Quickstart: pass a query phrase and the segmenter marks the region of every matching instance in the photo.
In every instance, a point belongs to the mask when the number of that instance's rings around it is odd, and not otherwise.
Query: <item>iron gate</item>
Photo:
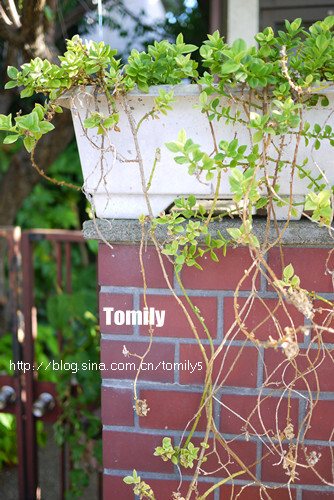
[[[51,230],[35,229],[21,232],[20,227],[0,227],[0,237],[6,238],[8,243],[8,273],[10,312],[10,320],[12,339],[14,371],[14,375],[0,375],[0,388],[9,387],[13,391],[3,389],[1,394],[3,399],[1,411],[14,413],[16,417],[17,441],[19,500],[39,500],[42,494],[38,477],[38,462],[36,432],[36,418],[33,414],[33,406],[39,396],[43,393],[48,393],[56,399],[56,390],[54,382],[37,381],[37,372],[32,369],[22,370],[22,367],[33,367],[35,362],[35,351],[34,346],[37,335],[37,316],[34,304],[34,267],[33,246],[36,241],[45,240],[54,242],[56,250],[57,286],[69,295],[71,291],[71,244],[84,242],[81,231]],[[64,500],[65,492],[69,485],[69,471],[66,463],[71,465],[70,452],[64,444],[60,451],[60,500]],[[59,410],[57,403],[47,416],[47,421],[56,421]],[[97,500],[102,498],[101,473],[98,482]],[[58,343],[60,352],[62,348],[62,332],[58,330]]]

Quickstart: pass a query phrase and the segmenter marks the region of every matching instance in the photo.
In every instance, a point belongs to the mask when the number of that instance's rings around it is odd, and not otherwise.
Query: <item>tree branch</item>
[[[22,44],[22,40],[20,34],[20,29],[11,17],[11,12],[9,11],[7,3],[4,2],[4,0],[0,0],[0,38],[3,39],[16,46]],[[15,11],[18,16],[16,9]]]
[[[2,5],[0,3],[0,14],[2,18],[5,23],[5,24],[10,25],[12,25],[13,24],[9,17],[7,15]]]
[[[20,16],[19,16],[14,0],[8,0],[9,8],[14,25],[18,28],[22,27],[21,26]]]

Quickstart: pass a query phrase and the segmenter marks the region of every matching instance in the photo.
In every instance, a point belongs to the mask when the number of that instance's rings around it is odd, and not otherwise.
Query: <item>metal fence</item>
[[[56,277],[57,287],[70,295],[72,288],[71,281],[72,271],[71,246],[84,242],[81,231],[51,230],[34,229],[21,232],[20,227],[0,227],[0,237],[6,238],[8,245],[8,278],[10,317],[10,328],[12,336],[13,362],[14,371],[13,375],[0,375],[0,405],[1,411],[15,414],[16,418],[17,439],[19,500],[40,500],[42,493],[39,485],[38,474],[38,461],[36,431],[36,424],[38,412],[38,405],[43,403],[39,397],[42,393],[48,393],[56,400],[56,388],[53,382],[37,381],[37,373],[35,369],[22,369],[22,367],[35,367],[35,344],[37,337],[37,316],[34,297],[34,245],[41,240],[51,241],[55,245],[57,273]],[[65,499],[65,492],[69,485],[69,470],[71,466],[70,452],[64,444],[60,450],[60,500]],[[52,410],[44,417],[41,409],[40,414],[40,420],[55,421],[60,411],[56,403]],[[60,353],[63,346],[62,331],[57,332]],[[98,480],[97,500],[102,498],[101,481]],[[47,498],[47,492],[43,492],[43,498]],[[43,401],[46,408],[48,401]]]

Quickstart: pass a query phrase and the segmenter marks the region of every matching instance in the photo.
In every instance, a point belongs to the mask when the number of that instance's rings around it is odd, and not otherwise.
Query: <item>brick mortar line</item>
[[[298,409],[298,428],[301,429],[302,425],[302,423],[306,415],[306,408],[307,402],[304,398],[300,398],[299,400]],[[303,428],[301,433],[303,434],[303,433],[305,429],[305,425],[304,423]]]
[[[264,375],[264,370],[263,366],[262,357],[264,360],[264,349],[263,347],[258,349],[257,368],[257,386],[258,388],[262,387],[264,380],[263,381]],[[257,453],[257,460],[259,461],[256,466],[256,477],[261,479],[262,475],[262,461],[260,460],[262,456],[262,445],[260,441],[257,444],[256,455]]]
[[[214,419],[217,429],[219,429],[221,420],[221,411],[222,405],[218,403],[218,402],[214,400]],[[216,395],[215,396],[216,398]]]
[[[126,428],[118,426],[103,425],[103,433],[113,432],[122,433],[129,435],[134,434],[139,434],[142,436],[148,436],[161,437],[161,443],[164,437],[168,437],[172,439],[175,446],[179,446],[181,442],[181,437],[183,436],[182,443],[189,436],[190,430],[183,432],[167,429],[159,429],[141,428],[143,427],[135,428],[130,426]],[[256,478],[262,478],[262,467],[258,466],[263,464],[260,460],[262,457],[262,449],[263,443],[270,444],[270,442],[267,437],[262,437],[263,442],[251,435],[248,440],[238,438],[238,435],[228,434],[221,433],[225,438],[234,442],[245,443],[247,442],[256,444],[256,460],[259,461],[256,466]],[[314,447],[330,448],[328,442],[311,440],[304,440],[304,445]],[[199,440],[204,439],[205,432],[195,431],[192,436],[194,440]]]
[[[186,287],[186,291],[189,296],[213,296],[234,297],[235,290],[230,289],[193,289],[195,288],[187,289]],[[117,285],[100,285],[100,293],[105,294],[105,293],[114,294],[132,294],[137,291],[141,296],[143,293],[143,287],[115,286]],[[146,291],[147,295],[162,295],[173,296],[168,288],[156,288],[148,287]],[[263,289],[262,284],[257,292],[260,298],[277,298],[277,293],[273,290]],[[334,300],[334,292],[319,291],[319,295],[329,300]],[[243,298],[247,298],[252,290],[240,290],[237,297]],[[183,296],[182,290],[178,287],[174,287],[174,290],[177,295]]]
[[[212,340],[214,344],[214,340],[218,343],[219,343],[223,342],[224,336],[224,302],[223,297],[219,295],[218,297],[217,295],[217,326],[216,339]]]
[[[148,335],[139,335],[129,334],[105,333],[101,332],[101,339],[109,341],[125,341],[128,339],[135,340],[140,342],[144,342],[148,343],[149,337]],[[179,344],[191,344],[198,345],[197,340],[193,337],[180,337],[154,336],[154,342],[161,344],[172,343],[176,345]],[[208,338],[204,338],[200,340],[206,345],[210,345]],[[219,346],[221,342],[213,338],[213,345]],[[236,341],[241,343],[234,345],[241,345],[243,341]],[[253,346],[253,344],[249,344],[249,348]]]
[[[180,344],[175,344],[174,355],[174,363],[180,363]],[[181,385],[180,382],[180,371],[178,370],[174,370],[174,383]]]
[[[144,480],[146,481],[158,479],[169,481],[179,480],[179,475],[168,473],[152,472],[137,470],[138,475]],[[333,487],[321,484],[317,485],[303,484],[290,484],[290,489],[298,491],[312,491],[333,492]],[[131,475],[133,473],[132,469],[118,469],[104,468],[104,475],[115,477],[123,477],[127,475]],[[209,476],[200,476],[199,481],[202,483],[208,483],[217,482],[225,477]],[[265,483],[268,488],[275,488],[279,487],[283,490],[287,490],[286,483],[267,482]],[[247,481],[235,478],[234,483],[241,486],[249,485],[249,481]],[[191,481],[192,476],[183,473],[182,477],[183,481]]]
[[[127,340],[139,342],[148,344],[149,340],[149,336],[147,335],[122,334],[121,334],[101,333],[101,339],[109,342],[115,341],[119,341],[126,342]],[[187,344],[198,345],[196,338],[178,337],[159,337],[154,337],[154,344],[172,344],[176,345],[181,344]],[[210,345],[209,340],[205,339],[201,339],[204,345]],[[213,342],[217,347],[221,343]]]
[[[266,293],[267,291],[267,281],[264,274],[261,271],[260,282],[260,288],[262,293]],[[264,260],[267,264],[268,260],[268,252],[266,252],[266,254],[264,256]],[[261,270],[264,271],[265,271],[265,269],[263,265],[261,263]]]
[[[101,339],[109,341],[118,340],[124,341],[124,337],[130,338],[134,341],[144,341],[149,342],[150,336],[149,334],[125,334],[101,333]],[[154,339],[154,343],[158,344],[167,343],[172,343],[176,345],[181,344],[193,344],[198,345],[197,340],[193,337],[183,337],[161,336],[155,336],[153,335]],[[217,347],[223,342],[214,338],[212,340],[213,345]],[[206,337],[201,339],[202,343],[206,345],[210,345],[210,341]],[[243,345],[243,341],[235,341],[239,344],[233,344],[238,346]],[[250,347],[255,346],[250,343],[246,345]],[[117,337],[123,337],[121,338],[115,338]]]
[[[262,446],[263,446],[260,440],[258,438],[256,441],[256,459],[258,462],[256,465],[256,470],[255,474],[257,478],[262,478],[262,460],[261,462],[262,454]],[[248,440],[251,442],[252,442],[250,439]]]
[[[176,272],[174,268],[173,271],[173,286],[174,292],[178,295],[183,295],[183,293],[176,276]],[[180,277],[182,282],[182,271]]]
[[[172,437],[179,442],[183,433],[185,437],[189,436],[191,425],[189,425],[187,430],[183,432],[182,430],[176,429],[168,429],[144,427],[126,426],[104,424],[103,427],[103,431],[108,432],[118,432],[126,434],[134,434],[139,433],[142,435],[148,435],[165,436]],[[265,436],[261,436],[261,440],[256,436],[252,435],[246,440],[243,434],[225,433],[220,431],[225,439],[241,443],[249,442],[263,444],[263,443],[270,444],[272,441]],[[303,444],[310,446],[320,446],[326,448],[330,448],[331,446],[328,441],[312,439],[304,439]],[[205,431],[196,431],[192,434],[194,438],[202,439],[205,435]],[[295,443],[297,439],[292,439],[293,443]]]
[[[105,333],[101,332],[101,339],[108,341],[120,341],[124,342],[128,340],[137,342],[148,343],[149,335],[142,335],[131,333],[127,334],[109,333]],[[155,336],[153,341],[157,344],[161,344],[172,343],[176,345],[179,344],[192,344],[197,345],[197,340],[192,337],[177,337],[159,336]],[[313,342],[311,345],[304,341],[305,342],[299,342],[299,347],[303,349],[318,350],[318,346]],[[227,342],[232,346],[239,347],[244,345],[244,340],[232,340]],[[246,341],[245,347],[255,349],[258,347],[251,341]],[[217,338],[212,340],[214,346],[219,346],[224,341]],[[334,349],[334,343],[325,343],[326,348],[330,349]],[[210,345],[209,340],[205,338],[200,339],[204,345]]]
[[[133,428],[134,428],[137,433],[141,433],[139,432],[143,429],[140,426],[140,419],[139,415],[137,415],[136,411],[133,412],[134,416],[134,423],[133,427],[131,426],[128,427]],[[103,425],[103,430],[108,430],[106,431],[110,430],[105,427],[109,427],[107,426]],[[122,426],[117,426],[120,427]]]
[[[307,327],[308,325],[310,328],[310,333],[308,334],[307,335],[305,331],[304,334],[304,343],[307,347],[307,348],[311,347],[312,349],[312,344],[314,344],[314,342],[312,343],[311,325],[311,321],[306,318],[305,317],[305,321],[304,325]]]
[[[137,470],[138,476],[139,474],[142,479],[147,480],[151,479],[152,480],[157,479],[174,481],[177,479],[179,482],[180,477],[178,473],[171,474],[173,473],[159,473]],[[104,474],[109,476],[122,477],[126,475],[132,474],[133,472],[132,470],[122,469],[118,470],[107,468],[104,469]],[[201,482],[206,483],[211,483],[216,480],[216,477],[205,476],[201,476]],[[186,474],[182,474],[182,480],[191,482],[192,476]]]
[[[117,287],[119,286],[109,285],[111,286],[105,285],[101,285],[100,288],[99,293],[102,294],[107,294],[105,293],[112,294],[129,294],[129,295],[133,294],[138,290],[143,290],[143,288],[134,287],[122,286]]]
[[[168,437],[173,438],[176,442],[180,442],[182,434],[186,438],[190,432],[190,425],[188,430],[183,433],[182,431],[173,429],[164,429],[148,428],[142,427],[136,428],[133,426],[116,426],[104,424],[103,427],[103,432],[115,432],[127,434],[138,434],[150,436],[155,436]],[[193,437],[199,439],[203,439],[206,431],[196,431],[193,433]],[[237,441],[242,441],[241,439]]]
[[[257,387],[261,388],[264,382],[264,364],[262,360],[263,358],[264,360],[264,348],[262,347],[261,346],[258,350],[257,369]]]
[[[134,290],[133,295],[133,310],[139,310],[140,306],[140,297],[138,291],[139,290]],[[139,336],[139,325],[133,325],[133,336]]]
[[[216,297],[220,296],[225,297],[234,297],[234,290],[230,289],[186,289],[186,291],[189,296],[211,297]],[[143,287],[131,287],[102,285],[100,288],[100,293],[105,294],[105,293],[114,294],[132,294],[134,291],[138,291],[141,296],[143,293]],[[168,288],[147,288],[147,295],[164,296],[172,296],[172,295]],[[267,290],[264,291],[260,288],[257,292],[260,298],[277,298],[277,294],[273,291]],[[237,297],[243,298],[247,298],[252,290],[240,290]],[[174,288],[176,295],[183,296],[182,290]],[[334,295],[334,294],[329,292],[319,292],[323,295],[328,295],[331,299]]]
[[[234,297],[235,290],[224,288],[215,289],[199,288],[184,288],[189,296],[199,295],[203,297],[219,296],[220,295],[228,297]],[[100,293],[108,293],[115,294],[119,293],[130,294],[137,291],[142,295],[144,291],[143,287],[128,286],[120,285],[121,286],[113,285],[100,285]],[[147,295],[172,295],[168,288],[156,287],[158,288],[148,287],[146,290]],[[260,298],[277,298],[277,293],[273,290],[263,289],[261,285],[257,292]],[[319,296],[330,299],[334,299],[334,292],[323,292],[319,291]],[[251,289],[247,290],[240,290],[238,294],[239,297],[247,297],[251,291]],[[181,288],[174,287],[175,295],[183,295]]]
[[[173,392],[194,393],[201,393],[205,389],[203,385],[196,384],[198,385],[181,384],[173,382],[147,381],[139,380],[137,384],[137,389],[150,389],[164,392],[175,391]],[[256,387],[234,386],[225,386],[219,389],[216,394],[217,400],[223,395],[250,396],[257,397],[259,393],[260,388]],[[102,387],[118,389],[131,388],[133,384],[133,379],[118,379],[104,378],[102,381]],[[318,397],[319,401],[334,401],[334,392],[326,392],[324,391],[319,393]],[[273,391],[265,388],[262,392],[263,397],[270,396]],[[290,396],[291,399],[299,400],[300,396],[292,392]],[[304,396],[307,397],[308,393],[307,391],[297,391]],[[280,393],[276,393],[277,395],[271,397],[276,399],[280,399]],[[312,397],[314,398],[318,395],[312,390]],[[283,399],[288,399],[288,393]],[[282,392],[285,389],[281,389]]]
[[[296,489],[312,491],[330,492],[334,492],[334,487],[328,486],[324,484],[313,485],[307,484],[299,484],[294,486],[296,486]]]
[[[195,393],[202,394],[203,392],[204,386],[183,386],[179,384],[168,383],[160,382],[153,382],[149,381],[146,385],[143,381],[137,382],[137,390],[157,390],[161,392],[167,392],[167,393],[171,391],[175,392],[188,393]],[[102,386],[108,388],[118,389],[123,389],[127,387],[119,386],[118,384],[108,385],[103,384]],[[128,384],[132,387],[133,385],[131,380],[131,384]],[[156,386],[159,384],[159,387]]]

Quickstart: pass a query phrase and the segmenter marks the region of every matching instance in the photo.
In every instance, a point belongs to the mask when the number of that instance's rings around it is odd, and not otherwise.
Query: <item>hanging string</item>
[[[102,0],[98,0],[98,24],[99,28],[98,29],[98,33],[100,41],[104,40],[103,39],[103,17],[102,4]]]

